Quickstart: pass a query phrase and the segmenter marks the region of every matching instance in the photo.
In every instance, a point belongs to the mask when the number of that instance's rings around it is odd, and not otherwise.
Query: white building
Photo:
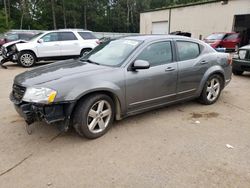
[[[198,38],[202,39],[212,33],[217,32],[229,32],[234,31],[243,33],[246,35],[250,36],[250,0],[211,0],[213,1],[170,7],[162,8],[148,11],[140,14],[140,34],[166,34],[177,31],[190,32],[194,38]]]

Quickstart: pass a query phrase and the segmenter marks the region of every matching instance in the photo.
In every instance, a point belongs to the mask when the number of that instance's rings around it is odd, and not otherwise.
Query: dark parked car
[[[223,32],[219,33],[214,33],[205,38],[204,41],[209,44],[214,48],[225,48],[229,51],[234,51],[238,49],[241,41],[240,35],[241,34],[232,32],[233,33],[226,33]]]
[[[232,70],[235,76],[236,75],[242,75],[244,71],[250,71],[250,45],[246,45],[248,46],[245,46],[239,49],[239,51],[234,55],[233,60],[233,70]]]
[[[2,50],[1,49],[4,44],[10,42],[20,40],[24,40],[28,41],[29,40],[35,35],[39,32],[35,31],[33,31],[27,30],[29,31],[23,30],[12,30],[8,32],[3,35],[0,39],[0,55],[2,54]]]
[[[185,37],[171,35],[167,36],[158,35],[127,37],[102,43],[88,54],[81,58],[64,61],[30,70],[15,77],[12,91],[10,97],[18,113],[30,124],[38,120],[42,120],[50,124],[55,123],[60,124],[66,131],[71,124],[79,134],[88,138],[96,138],[101,136],[107,132],[111,126],[114,119],[119,120],[123,118],[153,109],[186,100],[198,99],[202,103],[208,105],[215,103],[219,97],[222,90],[231,81],[231,60],[229,55],[225,53],[218,53],[208,45],[201,41]]]

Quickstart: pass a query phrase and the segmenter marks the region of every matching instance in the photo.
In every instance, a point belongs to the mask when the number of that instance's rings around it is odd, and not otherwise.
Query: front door
[[[129,112],[132,112],[160,105],[168,102],[174,100],[176,92],[177,72],[177,63],[173,61],[172,45],[170,41],[163,41],[150,44],[137,56],[136,60],[144,60],[150,63],[150,69],[132,71],[130,70],[126,72],[126,100],[128,107]]]
[[[54,57],[59,56],[61,55],[60,48],[59,34],[57,32],[53,32],[48,34],[47,34],[41,38],[42,40],[42,42],[38,43],[37,48],[38,56],[41,57]]]

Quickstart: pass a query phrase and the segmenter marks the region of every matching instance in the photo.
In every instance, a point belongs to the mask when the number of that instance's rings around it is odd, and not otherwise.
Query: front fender
[[[223,80],[225,81],[225,72],[223,68],[221,66],[217,65],[215,66],[213,66],[208,69],[205,73],[200,83],[199,87],[197,91],[197,95],[198,97],[201,93],[205,84],[205,83],[211,75],[216,74],[216,73],[221,75],[223,76]],[[222,83],[224,84],[226,83]]]
[[[118,99],[120,103],[121,111],[124,112],[125,110],[125,88],[123,87],[121,87],[111,82],[107,81],[104,81],[100,82],[92,82],[87,84],[77,85],[76,87],[72,88],[70,92],[69,91],[65,97],[64,95],[64,100],[67,101],[77,101],[81,99],[83,97],[89,94],[96,92],[107,92],[112,93],[112,95]]]
[[[37,57],[37,53],[36,46],[32,43],[28,43],[30,42],[26,43],[20,43],[16,44],[16,47],[18,52],[24,51],[28,50],[26,51],[32,51]]]

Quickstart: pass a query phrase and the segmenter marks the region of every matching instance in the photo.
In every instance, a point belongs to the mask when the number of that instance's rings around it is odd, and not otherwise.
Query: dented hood
[[[5,48],[6,46],[6,48],[15,44],[22,43],[26,43],[29,41],[22,40],[19,40],[15,41],[9,42],[3,45]]]

